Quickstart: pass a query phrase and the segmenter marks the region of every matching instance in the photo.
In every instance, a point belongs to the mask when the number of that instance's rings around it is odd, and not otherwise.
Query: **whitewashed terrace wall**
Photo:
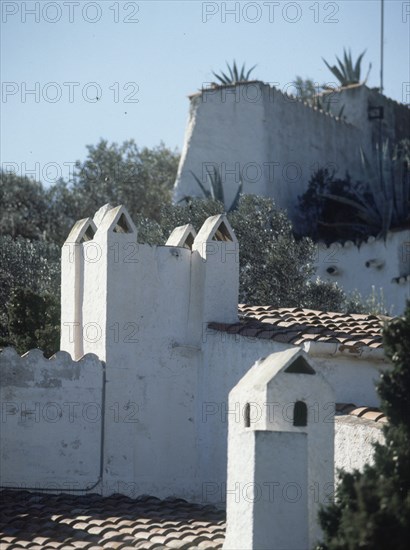
[[[33,350],[20,357],[13,348],[5,348],[0,354],[1,440],[0,465],[0,485],[8,487],[73,491],[87,490],[101,483],[102,423],[104,406],[103,391],[104,365],[92,354],[84,356],[80,361],[73,361],[67,352],[58,352],[48,361],[40,350]]]
[[[238,317],[237,303],[239,278],[238,249],[236,238],[231,233],[231,241],[213,241],[214,232],[228,222],[222,215],[208,219],[194,240],[192,251],[171,238],[173,245],[154,247],[137,242],[137,231],[124,207],[107,208],[91,220],[80,221],[70,235],[62,250],[62,348],[75,355],[90,352],[96,353],[106,364],[106,429],[104,463],[104,493],[131,491],[165,497],[174,494],[193,500],[201,500],[204,474],[201,468],[201,383],[204,369],[202,336],[203,328],[209,321],[235,322]],[[122,218],[128,228],[126,232],[115,231]],[[83,240],[88,231],[89,240]]]
[[[338,170],[338,175],[343,177],[347,169],[354,178],[361,174],[360,156],[360,146],[367,151],[369,145],[364,142],[359,129],[327,113],[320,111],[261,82],[252,82],[235,86],[205,90],[191,97],[190,111],[180,163],[174,189],[175,201],[187,196],[201,196],[201,192],[192,175],[191,171],[207,185],[204,178],[206,167],[213,165],[219,169],[224,183],[226,206],[232,202],[241,176],[244,182],[244,193],[273,197],[279,206],[287,209],[293,219],[297,197],[306,190],[311,175],[320,167]]]
[[[328,246],[323,243],[317,243],[317,250],[316,275],[325,280],[336,282],[347,292],[359,291],[364,298],[370,297],[374,286],[376,298],[382,298],[389,315],[401,315],[405,309],[406,299],[410,299],[410,229],[397,231],[390,231],[385,239],[371,237],[359,247],[350,241],[343,243],[334,243]]]
[[[383,424],[381,423],[345,415],[345,416],[335,416],[335,458],[336,480],[338,479],[337,470],[342,469],[348,472],[352,472],[355,469],[362,471],[365,465],[373,463],[374,445],[376,443],[384,444]]]
[[[325,106],[329,106],[331,112],[336,115],[343,105],[343,117],[356,127],[360,129],[366,142],[374,148],[380,144],[380,129],[382,141],[387,141],[391,147],[400,140],[410,137],[410,109],[408,104],[400,103],[385,96],[376,90],[361,84],[357,84],[341,88],[322,94],[321,98]],[[378,109],[380,106],[383,110],[383,119],[371,118],[373,114],[377,114],[377,110],[369,114],[369,108]]]
[[[287,208],[291,219],[298,219],[295,209],[298,197],[306,190],[310,176],[320,167],[326,167],[331,171],[336,169],[338,177],[344,177],[347,171],[354,180],[362,180],[364,175],[363,166],[359,156],[361,147],[369,160],[375,157],[375,147],[379,142],[381,128],[383,141],[388,140],[391,145],[404,138],[409,138],[410,110],[407,105],[400,104],[364,85],[356,85],[322,94],[323,111],[311,107],[302,101],[259,81],[241,84],[205,89],[200,93],[190,96],[190,107],[183,148],[174,190],[175,201],[187,196],[201,196],[201,192],[192,175],[191,170],[206,184],[205,172],[207,166],[215,165],[221,173],[226,193],[226,205],[231,203],[241,176],[244,182],[244,192],[273,197],[279,206]],[[368,108],[383,107],[383,120],[371,119]],[[343,121],[337,117],[343,107]]]
[[[61,347],[77,360],[85,353],[95,353],[105,364],[105,381],[103,476],[99,489],[102,493],[149,494],[162,498],[173,495],[201,502],[224,503],[226,484],[227,419],[238,411],[229,411],[228,393],[255,362],[271,353],[294,347],[283,343],[235,336],[208,330],[208,323],[212,321],[229,323],[237,321],[239,266],[238,245],[233,234],[230,241],[213,241],[215,231],[227,222],[226,218],[217,216],[207,220],[198,235],[193,235],[192,251],[176,238],[170,238],[168,246],[154,247],[138,243],[136,228],[124,207],[106,207],[93,218],[76,223],[62,251],[62,320]],[[39,433],[40,447],[35,437],[27,440],[23,449],[34,447],[33,461],[25,451],[21,459],[28,460],[33,473],[22,479],[26,483],[77,482],[77,473],[85,487],[99,479],[100,439],[97,425],[82,424],[83,420],[79,418],[67,428],[67,439],[56,424],[34,424],[31,432],[19,425],[18,434]],[[27,364],[38,373],[29,386],[2,382],[5,401],[13,401],[16,394],[22,402],[66,401],[102,403],[102,376],[92,385],[86,367],[91,360],[88,355],[76,364],[65,353],[47,362],[39,352],[31,352],[21,359],[6,350],[2,355],[5,367],[2,372],[14,372],[15,366]],[[324,353],[313,347],[306,350],[314,357],[320,371],[335,389],[337,401],[377,406],[373,383],[384,363],[378,358],[355,356],[330,348]],[[43,389],[41,380],[57,365],[66,363],[75,366],[60,370],[61,387]],[[54,453],[66,451],[60,440],[75,442],[82,425],[90,441],[71,451],[68,457]],[[42,466],[38,462],[56,436],[58,443]],[[10,452],[7,459],[8,481],[16,479]],[[8,430],[18,421],[20,408],[12,414]],[[72,380],[66,380],[66,371],[77,373]],[[84,471],[75,472],[80,461],[84,461]],[[120,225],[128,230],[119,233]],[[6,432],[6,440],[14,436]]]

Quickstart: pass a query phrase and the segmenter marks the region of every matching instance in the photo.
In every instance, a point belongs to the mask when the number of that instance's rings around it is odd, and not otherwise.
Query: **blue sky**
[[[162,141],[168,146],[182,148],[189,103],[187,96],[212,79],[212,70],[223,69],[226,61],[246,62],[247,66],[258,64],[252,76],[267,82],[276,82],[278,87],[285,88],[299,75],[312,78],[319,83],[334,81],[321,58],[335,62],[335,54],[341,55],[344,47],[351,47],[354,59],[367,47],[362,67],[365,73],[371,60],[372,66],[368,84],[377,87],[380,82],[380,0],[339,0],[334,2],[309,0],[264,2],[140,1],[89,1],[27,2],[1,0],[2,15],[1,30],[1,163],[15,163],[17,173],[37,175],[47,186],[60,175],[68,180],[73,161],[86,158],[86,144],[95,144],[102,138],[120,143],[133,137],[139,146],[154,146]],[[409,57],[410,1],[385,0],[385,94],[399,101],[410,102],[406,86],[410,81]]]

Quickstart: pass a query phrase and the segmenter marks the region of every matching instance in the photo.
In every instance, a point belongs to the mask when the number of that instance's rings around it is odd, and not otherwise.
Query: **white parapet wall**
[[[245,337],[212,330],[209,322],[235,324],[238,320],[239,249],[237,241],[226,217],[222,215],[209,218],[197,234],[190,225],[175,229],[165,246],[154,246],[138,243],[136,228],[125,208],[107,206],[99,211],[93,219],[82,220],[75,225],[62,250],[62,294],[61,351],[48,361],[37,349],[20,358],[12,349],[5,349],[0,355],[2,414],[2,485],[53,490],[97,490],[104,494],[121,493],[130,495],[147,494],[163,498],[172,495],[200,502],[224,505],[227,485],[227,419],[241,422],[241,409],[228,401],[228,394],[257,360],[274,352],[304,354],[297,346],[266,339]],[[323,474],[332,479],[328,469],[333,459],[328,444],[333,432],[332,419],[335,399],[325,388],[335,387],[336,401],[378,406],[374,385],[380,370],[388,367],[379,350],[342,350],[343,346],[314,343],[304,349],[314,360],[317,383],[324,390],[317,398],[314,390],[305,398],[315,401],[313,414],[324,422],[312,422],[303,433],[308,432],[307,453],[309,464],[319,464],[321,468],[309,467],[309,481],[317,498],[324,497]],[[286,413],[308,385],[296,383],[303,374],[293,372],[278,397],[282,433],[294,430]],[[271,445],[264,436],[257,436],[251,445]],[[318,442],[319,456],[312,441]],[[294,448],[302,448],[300,441]]]
[[[370,420],[361,419],[354,416],[345,415],[343,416],[335,416],[335,466],[336,480],[338,477],[337,470],[342,470],[350,472],[356,469],[362,471],[365,465],[373,463],[374,445],[376,443],[384,444],[383,426],[384,424]]]
[[[287,209],[291,219],[297,219],[295,210],[299,196],[306,190],[311,175],[321,168],[326,168],[342,179],[348,173],[354,181],[362,181],[365,174],[360,157],[361,149],[369,160],[377,159],[376,146],[388,139],[391,147],[400,140],[409,137],[410,109],[405,105],[396,102],[362,84],[334,90],[321,95],[319,99],[323,106],[321,110],[258,80],[231,85],[206,87],[199,93],[190,96],[190,107],[183,148],[174,191],[175,200],[180,200],[185,196],[203,196],[194,175],[207,187],[206,171],[218,170],[224,186],[226,206],[230,206],[241,179],[244,185],[243,192],[274,198],[279,206]]]
[[[311,175],[321,167],[336,171],[341,178],[348,169],[351,176],[359,177],[361,173],[360,147],[368,151],[369,144],[363,140],[360,129],[328,113],[321,111],[262,82],[250,82],[237,85],[206,89],[190,98],[191,104],[182,153],[174,190],[175,200],[180,200],[185,196],[203,196],[193,174],[197,176],[206,187],[208,184],[205,172],[215,169],[220,173],[225,191],[226,207],[231,204],[242,178],[244,193],[273,197],[279,206],[287,209],[292,218],[298,198],[306,190]]]
[[[311,177],[319,168],[326,168],[338,178],[344,178],[347,172],[353,181],[362,181],[367,175],[361,159],[362,150],[370,162],[378,160],[376,149],[381,138],[393,146],[397,141],[409,136],[410,112],[408,106],[395,102],[377,91],[361,84],[326,92],[320,98],[324,108],[320,110],[263,82],[255,81],[235,85],[206,88],[190,97],[190,107],[183,148],[174,188],[174,199],[179,202],[185,197],[203,197],[197,178],[209,189],[210,182],[206,172],[218,171],[224,188],[225,206],[229,208],[242,181],[244,193],[272,197],[280,207],[287,209],[290,218],[297,226],[302,219],[298,206],[298,197],[306,191]],[[367,243],[358,249],[349,241],[341,250],[339,245],[319,246],[318,275],[323,279],[337,281],[346,292],[357,290],[366,298],[374,292],[378,297],[382,287],[387,310],[393,315],[401,314],[410,295],[410,267],[402,269],[410,257],[409,230],[406,235],[401,232],[401,237],[389,236],[386,242]],[[326,271],[333,266],[333,258],[339,263],[338,270]],[[403,262],[398,258],[402,253],[408,258]],[[343,107],[343,120],[337,117]],[[396,241],[403,237],[401,244]]]
[[[0,354],[1,438],[0,465],[0,485],[4,487],[57,490],[63,492],[90,490],[100,486],[102,473],[101,466],[102,455],[104,402],[103,393],[104,366],[95,355],[89,354],[77,362],[72,360],[67,352],[59,352],[50,359],[46,359],[40,350],[32,350],[20,357],[13,348],[5,348]]]
[[[95,353],[106,363],[106,393],[104,463],[104,492],[148,493],[163,497],[173,494],[199,500],[202,494],[203,476],[199,470],[201,448],[198,444],[198,432],[201,428],[198,396],[203,360],[202,334],[207,323],[215,319],[224,322],[235,322],[239,316],[237,310],[239,277],[238,244],[226,217],[221,215],[209,218],[196,236],[189,226],[177,229],[170,238],[166,246],[151,246],[137,242],[137,231],[126,209],[107,205],[97,213],[93,220],[83,220],[75,226],[64,246],[62,261],[62,280],[65,284],[62,301],[61,347],[74,354]],[[78,250],[77,255],[67,254],[70,249]],[[73,263],[77,261],[80,265],[73,269]]]
[[[328,246],[323,243],[317,243],[316,274],[323,280],[337,282],[347,293],[358,291],[364,299],[375,297],[375,301],[381,303],[390,315],[399,315],[403,313],[407,299],[410,299],[410,229],[391,231],[387,234],[386,239],[371,237],[359,246],[350,241],[343,243],[334,243]]]
[[[334,114],[338,114],[343,105],[343,117],[362,131],[366,141],[374,147],[380,142],[380,138],[391,146],[403,139],[409,138],[410,118],[410,109],[408,104],[398,102],[380,93],[377,89],[369,88],[363,84],[355,84],[324,93],[321,97],[324,107]]]

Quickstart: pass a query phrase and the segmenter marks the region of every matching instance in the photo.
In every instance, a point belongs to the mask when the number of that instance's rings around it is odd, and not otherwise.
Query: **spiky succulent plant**
[[[353,84],[357,84],[361,82],[361,63],[366,50],[360,54],[355,64],[353,64],[351,51],[347,52],[344,48],[343,62],[336,56],[337,61],[339,66],[333,65],[332,67],[326,60],[322,58],[328,68],[339,81],[340,85],[343,87]],[[364,82],[366,82],[371,68],[371,64],[370,62],[368,72]]]
[[[245,69],[245,63],[243,64],[241,69],[239,71],[235,59],[232,65],[226,62],[228,70],[228,75],[222,71],[218,73],[213,72],[213,74],[219,82],[213,84],[217,86],[220,85],[233,85],[240,82],[244,82],[249,81],[250,73],[255,69],[256,65],[255,65],[248,70]]]
[[[205,198],[209,199],[211,198],[220,202],[225,205],[225,200],[222,177],[216,167],[214,166],[212,171],[207,170],[207,178],[209,185],[209,189],[206,188],[198,177],[191,170],[191,173],[201,190]],[[240,195],[242,193],[243,185],[242,179],[241,179],[234,199],[232,203],[228,209],[227,207],[227,212],[231,212],[231,211],[236,209],[239,201]]]

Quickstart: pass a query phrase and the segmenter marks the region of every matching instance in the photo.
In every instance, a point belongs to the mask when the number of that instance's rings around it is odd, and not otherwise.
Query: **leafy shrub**
[[[307,190],[299,199],[299,207],[301,222],[298,230],[302,234],[307,234],[315,240],[323,240],[328,243],[340,240],[351,240],[359,243],[371,235],[386,237],[388,231],[393,228],[410,227],[410,176],[408,158],[409,157],[407,140],[402,140],[395,149],[393,154],[388,153],[387,143],[379,154],[378,168],[374,168],[363,155],[363,164],[366,174],[364,182],[352,182],[348,175],[343,179],[338,179],[326,169],[319,169],[310,179]]]
[[[10,326],[9,314],[12,300],[17,299],[16,296],[22,297],[20,293],[24,289],[28,289],[35,295],[42,299],[48,294],[60,303],[60,248],[56,245],[42,241],[32,241],[19,237],[15,239],[7,235],[0,237],[0,341],[2,345],[14,341]],[[31,304],[40,311],[38,303],[32,297]],[[37,321],[42,324],[42,318],[38,316]],[[27,336],[35,337],[33,331]]]
[[[60,300],[58,295],[48,293],[38,294],[29,289],[17,288],[13,293],[8,303],[8,337],[5,339],[8,344],[13,345],[20,354],[34,348],[40,348],[48,358],[60,349]]]
[[[240,288],[239,301],[244,303],[267,304],[279,307],[306,307],[316,309],[339,310],[343,307],[345,296],[341,289],[332,283],[309,280],[314,272],[313,262],[315,247],[310,239],[296,239],[293,234],[291,222],[287,218],[286,213],[278,208],[271,199],[250,195],[245,195],[240,197],[237,209],[227,214],[239,242],[240,252]],[[210,199],[200,200],[191,200],[188,206],[166,206],[162,210],[159,222],[139,220],[139,241],[151,244],[164,244],[169,235],[176,226],[192,223],[197,232],[208,217],[225,212],[220,202]]]
[[[383,550],[390,547],[399,550],[407,550],[410,530],[410,371],[408,367],[410,362],[410,301],[403,317],[394,319],[385,327],[384,334],[385,353],[392,365],[391,369],[383,373],[377,389],[381,399],[381,408],[387,416],[389,421],[384,428],[385,444],[376,444],[374,452],[374,465],[367,464],[362,472],[356,470],[351,473],[342,473],[340,483],[337,489],[335,502],[321,510],[319,517],[324,534],[324,542],[318,547],[322,550],[345,550],[354,549]]]
[[[352,206],[343,202],[336,202],[332,197],[339,196],[354,201],[356,194],[360,194],[365,201],[371,201],[371,195],[362,184],[353,183],[348,174],[345,179],[335,178],[333,173],[326,169],[319,169],[310,179],[307,191],[299,199],[300,224],[299,222],[298,233],[310,236],[315,241],[321,240],[330,243],[340,240],[347,240],[360,241],[372,234],[372,228],[364,225]]]

